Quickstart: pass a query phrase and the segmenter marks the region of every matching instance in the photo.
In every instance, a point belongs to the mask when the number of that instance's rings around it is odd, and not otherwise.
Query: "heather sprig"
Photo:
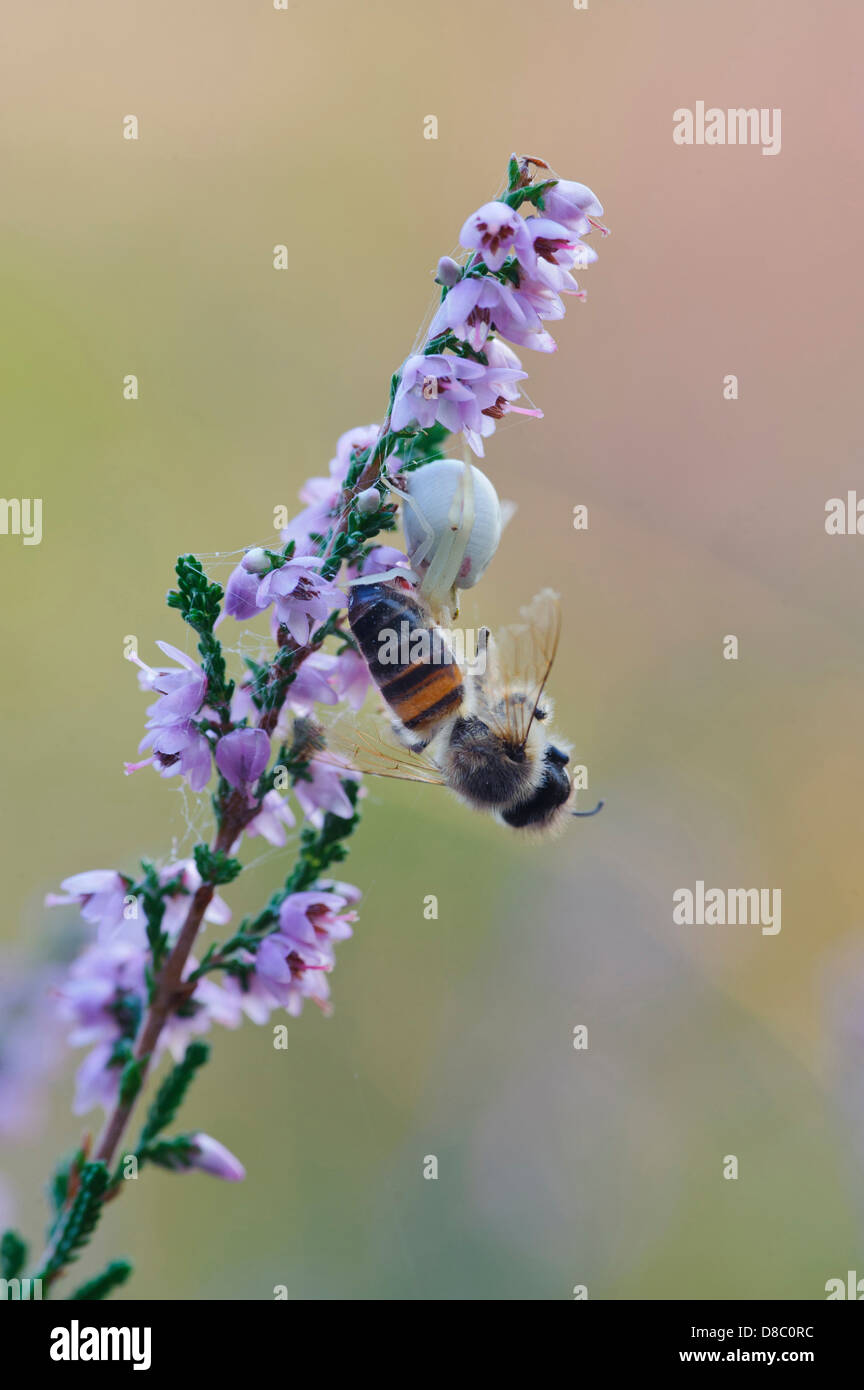
[[[299,494],[303,507],[272,544],[248,549],[222,589],[193,554],[180,555],[167,604],[195,635],[198,659],[163,641],[153,666],[131,652],[141,688],[151,696],[139,760],[124,767],[129,775],[149,767],[164,778],[181,777],[195,795],[211,794],[213,836],[194,845],[191,857],[142,862],[139,874],[100,869],[72,875],[48,904],[76,904],[92,935],[56,990],[58,1014],[70,1026],[70,1043],[90,1047],[76,1077],[75,1113],[104,1108],[103,1132],[59,1165],[49,1188],[54,1214],[38,1275],[47,1293],[88,1244],[106,1205],[124,1189],[128,1168],[149,1164],[180,1174],[198,1170],[230,1182],[243,1179],[243,1164],[218,1141],[200,1130],[166,1137],[211,1049],[199,1036],[216,1024],[235,1029],[245,1017],[261,1025],[278,1009],[296,1017],[310,1000],[328,1014],[336,945],[352,937],[360,891],[332,877],[360,820],[361,776],[329,751],[320,706],[360,709],[370,674],[345,623],[346,581],[386,567],[398,553],[375,542],[396,527],[396,508],[385,483],[442,457],[450,436],[461,435],[478,456],[505,414],[539,417],[542,411],[519,402],[526,373],[511,344],[546,353],[557,347],[545,325],[564,316],[564,296],[585,297],[571,272],[597,258],[584,242],[603,210],[590,188],[556,178],[541,160],[511,158],[503,194],[482,206],[461,225],[462,259],[442,257],[435,273],[441,296],[423,344],[392,374],[384,421],[343,433],[326,475],[308,479]],[[259,836],[281,850],[300,820],[292,866],[262,908],[244,918],[232,933],[199,949],[206,926],[227,927],[232,910],[218,890],[230,888],[244,872],[243,841]],[[247,623],[265,614],[270,618],[271,653],[229,674],[221,623]],[[128,1278],[132,1266],[116,1260],[69,1296],[74,1300],[103,1299]],[[134,1151],[123,1151],[124,1138],[154,1071],[167,1055],[174,1060],[155,1092]],[[28,1258],[22,1237],[8,1231],[0,1243],[3,1277],[16,1278]]]
[[[23,1270],[27,1259],[28,1247],[21,1237],[12,1229],[6,1231],[0,1240],[0,1278],[7,1280],[16,1279]]]
[[[214,626],[220,615],[223,596],[222,586],[207,579],[199,560],[192,554],[179,557],[176,565],[177,589],[168,592],[167,601],[168,607],[177,609],[183,619],[199,636],[198,648],[207,682],[208,701],[218,712],[227,714],[235,683],[227,679],[225,661],[221,644],[214,636]]]
[[[138,1149],[145,1149],[173,1120],[185,1097],[196,1071],[208,1061],[210,1053],[210,1047],[204,1042],[197,1041],[188,1046],[182,1061],[176,1064],[163,1081],[151,1106],[139,1140]]]
[[[109,1177],[106,1162],[85,1162],[78,1173],[75,1193],[59,1219],[51,1242],[35,1277],[48,1287],[67,1266],[78,1259],[82,1250],[89,1241],[102,1215],[103,1201],[108,1185]]]
[[[116,1260],[111,1262],[99,1275],[83,1284],[69,1296],[69,1301],[98,1301],[106,1299],[112,1292],[126,1282],[132,1273],[133,1267],[129,1261]]]

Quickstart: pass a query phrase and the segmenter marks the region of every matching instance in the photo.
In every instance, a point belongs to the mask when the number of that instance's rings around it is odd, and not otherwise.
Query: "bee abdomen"
[[[440,631],[429,623],[428,616],[409,592],[394,584],[352,585],[348,608],[349,623],[374,680],[385,700],[406,728],[421,733],[431,733],[441,722],[457,712],[463,701],[464,690],[461,673]]]
[[[458,711],[461,706],[464,692],[459,670],[452,661],[448,665],[431,667],[418,663],[405,667],[387,684],[379,684],[382,694],[407,730],[427,732]]]

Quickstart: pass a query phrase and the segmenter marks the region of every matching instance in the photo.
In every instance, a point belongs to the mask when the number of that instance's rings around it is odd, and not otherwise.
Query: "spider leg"
[[[420,577],[412,570],[400,566],[381,572],[358,576],[354,578],[341,581],[345,587],[361,584],[374,584],[397,578],[401,578],[415,584],[420,584]]]
[[[416,501],[410,494],[399,489],[393,483],[386,479],[382,479],[385,487],[405,504],[411,507],[424,533],[424,538],[409,557],[413,565],[418,566],[423,562],[434,544],[435,534],[422,509]]]
[[[462,474],[452,500],[448,516],[449,534],[440,541],[431,559],[421,587],[434,606],[440,607],[444,604],[452,605],[453,617],[458,615],[457,581],[470,540],[475,518],[474,482],[471,466],[463,462]]]

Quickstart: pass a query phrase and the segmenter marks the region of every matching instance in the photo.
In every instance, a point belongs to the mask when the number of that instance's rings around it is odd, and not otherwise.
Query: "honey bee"
[[[475,658],[463,671],[417,590],[403,579],[375,577],[350,589],[348,621],[375,683],[394,717],[394,732],[406,748],[400,751],[359,735],[349,750],[358,771],[446,785],[465,803],[516,830],[545,833],[561,831],[569,815],[594,815],[603,802],[590,812],[573,811],[575,793],[566,769],[570,753],[546,733],[552,707],[544,692],[559,642],[560,608],[557,594],[544,589],[522,613],[524,621],[501,631],[496,638],[482,628]],[[382,633],[399,629],[406,622],[415,636],[426,637],[421,657],[403,651],[397,659],[381,660]]]

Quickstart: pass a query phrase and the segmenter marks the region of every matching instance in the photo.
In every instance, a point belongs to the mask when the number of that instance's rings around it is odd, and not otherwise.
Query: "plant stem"
[[[93,1157],[110,1164],[143,1088],[156,1045],[169,1016],[185,996],[182,975],[206,912],[215,892],[215,883],[202,883],[193,896],[184,924],[159,976],[154,997],[143,1023],[136,1045],[134,1056],[141,1066],[141,1085],[135,1095],[125,1103],[120,1097],[108,1116]],[[258,808],[249,808],[235,793],[227,799],[219,831],[212,846],[213,852],[228,852],[245,824],[252,818]]]

